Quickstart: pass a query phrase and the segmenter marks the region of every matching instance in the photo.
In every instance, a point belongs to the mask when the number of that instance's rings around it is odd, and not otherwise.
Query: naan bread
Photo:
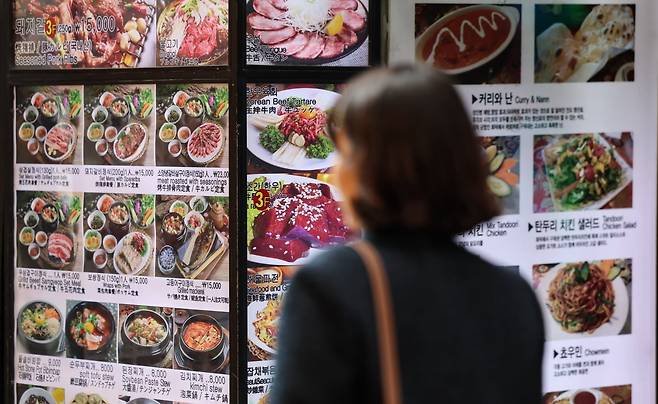
[[[633,10],[629,6],[621,5],[599,5],[594,7],[585,19],[577,33],[573,35],[567,27],[560,23],[554,24],[537,37],[537,53],[540,63],[535,78],[537,82],[586,81],[598,71],[612,56],[612,49],[628,49],[633,45],[635,29]]]
[[[580,45],[576,40],[569,29],[564,24],[558,23],[553,25],[537,37],[537,53],[542,67],[537,71],[536,78],[536,82],[559,82],[564,81],[574,73],[576,67],[580,65]]]
[[[576,35],[576,40],[582,43],[582,52],[585,62],[594,63],[606,56],[610,49],[614,48],[623,49],[633,42],[635,30],[633,11],[629,6],[621,5],[600,5],[593,8],[590,13],[583,22],[580,29]]]

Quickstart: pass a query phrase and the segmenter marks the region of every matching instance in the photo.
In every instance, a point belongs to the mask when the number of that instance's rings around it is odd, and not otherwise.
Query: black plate
[[[363,4],[361,0],[357,0],[359,6],[364,8],[368,17],[366,21],[366,27],[362,30],[356,33],[357,37],[357,42],[352,46],[347,49],[341,54],[332,58],[322,58],[318,57],[314,59],[300,59],[289,55],[285,61],[269,62],[276,65],[305,65],[309,66],[326,64],[334,62],[347,56],[359,49],[368,37],[370,13],[367,7]],[[255,11],[253,7],[253,0],[249,0],[247,4],[246,15],[247,16]],[[247,35],[253,36],[252,31],[248,25],[248,21],[245,21]],[[259,64],[253,64],[246,63],[251,66],[258,66]]]

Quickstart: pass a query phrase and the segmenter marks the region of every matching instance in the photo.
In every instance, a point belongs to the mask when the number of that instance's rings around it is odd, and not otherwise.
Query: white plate
[[[337,155],[335,151],[330,154],[326,159],[312,159],[305,156],[299,159],[297,164],[291,165],[280,162],[273,159],[273,154],[260,145],[259,140],[260,131],[249,122],[249,114],[247,120],[247,147],[250,152],[263,161],[271,165],[283,168],[307,171],[321,170],[332,167],[336,163]],[[282,100],[291,97],[316,100],[317,104],[315,106],[324,111],[331,109],[335,104],[340,96],[340,94],[326,90],[314,88],[299,88],[287,90],[279,91],[277,97],[269,96],[262,99],[265,100],[272,100],[276,98]]]
[[[633,170],[629,165],[606,140],[598,132],[593,134],[594,139],[608,151],[610,151],[620,166],[622,171],[622,178],[621,182],[617,188],[602,196],[598,201],[594,201],[584,205],[574,211],[583,210],[596,210],[600,209],[613,199],[620,193],[632,182],[633,174]],[[555,194],[556,190],[548,176],[546,172],[546,178],[553,203],[554,212],[569,211],[573,211],[568,209],[563,209],[560,200],[556,198]],[[542,159],[544,163],[545,172],[547,166],[545,152],[546,148],[554,147],[556,143],[561,139],[557,136],[556,140],[542,149]]]
[[[432,24],[421,34],[417,37],[415,47],[416,60],[423,61],[422,55],[422,51],[427,41],[434,39],[431,34],[435,33],[435,28],[454,18],[478,9],[488,9],[500,12],[506,16],[510,21],[510,31],[506,39],[496,50],[486,57],[473,64],[463,67],[455,69],[440,69],[445,73],[451,75],[456,75],[470,71],[484,65],[494,59],[506,49],[513,39],[516,33],[520,19],[519,11],[513,7],[504,7],[493,5],[486,5],[474,5],[461,8],[450,13],[444,16]],[[432,60],[431,65],[435,64]]]
[[[25,404],[28,398],[32,395],[38,395],[44,397],[48,402],[48,404],[57,404],[53,397],[51,393],[42,388],[36,387],[31,387],[24,392],[19,401],[19,404]]]
[[[618,276],[612,283],[615,296],[614,309],[612,316],[608,322],[603,324],[591,333],[586,332],[576,333],[569,333],[563,330],[561,326],[553,317],[548,306],[547,307],[549,286],[560,270],[566,267],[568,264],[559,264],[550,269],[543,277],[536,290],[536,292],[541,302],[546,331],[547,340],[573,339],[587,337],[616,336],[621,332],[626,322],[629,312],[629,298],[627,290],[623,280]]]
[[[611,59],[635,47],[633,39],[622,48],[610,47],[594,62],[584,63],[570,75],[566,82],[587,82],[604,68]],[[551,40],[551,36],[555,36],[559,38],[564,42],[573,40],[573,35],[568,27],[561,23],[555,23],[548,28],[536,37],[537,57],[544,66],[550,66],[550,61],[541,55],[546,55],[554,51],[555,47],[560,47],[559,41]],[[541,78],[537,83],[551,83],[546,76],[546,70],[535,71],[535,74],[539,73]]]
[[[147,128],[143,124],[134,122],[135,123],[130,123],[120,130],[117,135],[113,144],[113,149],[114,157],[121,162],[126,163],[131,163],[135,161],[140,158],[143,154],[145,148],[149,140],[149,134]],[[122,159],[117,156],[116,149],[119,143],[119,138],[122,133],[126,132],[128,128],[135,125],[139,126],[143,129],[144,133],[144,137],[142,141],[138,147],[133,154],[124,159]]]
[[[196,163],[200,164],[204,164],[212,161],[217,158],[220,153],[222,152],[225,140],[226,140],[226,131],[219,125],[209,122],[207,122],[202,124],[193,131],[189,137],[187,144],[188,148],[187,148],[190,159]],[[222,137],[221,140],[213,152],[208,155],[204,157],[198,157],[194,155],[189,151],[189,146],[192,142],[193,138],[199,136],[200,129],[205,126],[216,126],[220,129]]]
[[[295,183],[306,184],[310,183],[319,184],[324,184],[328,185],[331,191],[333,199],[337,201],[342,201],[342,197],[338,190],[332,185],[316,179],[305,177],[283,174],[255,174],[247,176],[247,183],[264,176],[270,182],[277,182],[281,181],[284,185],[290,183]],[[293,262],[290,262],[278,259],[251,254],[248,247],[247,256],[247,260],[251,262],[267,265],[280,266],[285,266],[302,265],[312,260],[313,258],[322,253],[323,249],[311,247],[308,251],[308,255],[306,257],[302,257]]]
[[[262,350],[272,355],[276,354],[276,350],[270,347],[258,338],[256,334],[256,329],[253,323],[255,322],[257,317],[257,313],[264,310],[266,308],[268,301],[254,301],[248,305],[247,312],[248,310],[248,315],[247,319],[248,323],[248,330],[247,334],[248,340]]]
[[[137,275],[145,270],[151,256],[153,252],[153,242],[149,236],[144,233],[138,232],[131,232],[122,238],[117,244],[114,251],[113,258],[113,265],[114,269],[118,274],[123,275]],[[146,238],[147,253],[142,257],[137,270],[132,273],[128,274],[123,273],[117,266],[117,257],[122,249],[124,241],[136,234],[137,233],[141,234]]]
[[[74,150],[77,138],[77,133],[75,128],[70,124],[66,122],[59,122],[48,131],[44,139],[44,153],[49,160],[58,162],[65,160],[70,157]],[[70,140],[66,153],[59,157],[52,157],[46,153],[45,148],[45,144],[48,140],[48,137],[51,136],[53,129],[60,127],[67,127],[73,135]]]
[[[561,394],[552,401],[555,402],[562,400],[566,400],[571,399],[577,394],[581,392],[588,392],[592,394],[596,397],[597,403],[604,399],[604,398],[608,400],[612,403],[613,402],[608,395],[598,390],[592,389],[581,389],[577,390],[566,391]]]

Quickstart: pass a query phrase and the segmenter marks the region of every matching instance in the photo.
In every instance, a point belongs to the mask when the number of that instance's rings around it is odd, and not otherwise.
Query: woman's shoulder
[[[324,285],[329,285],[337,282],[342,284],[359,277],[361,275],[365,276],[363,272],[363,265],[359,256],[354,249],[348,246],[338,246],[327,250],[315,257],[301,268],[297,273],[296,277],[309,281],[321,282]]]

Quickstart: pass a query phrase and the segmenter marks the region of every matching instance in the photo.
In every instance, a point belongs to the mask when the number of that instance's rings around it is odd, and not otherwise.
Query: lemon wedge
[[[55,388],[52,392],[52,396],[58,404],[61,403],[63,403],[65,399],[65,393],[64,389],[60,388]]]
[[[329,36],[335,36],[339,34],[342,30],[344,22],[343,16],[340,14],[336,14],[331,21],[327,24],[326,29],[326,31]]]

